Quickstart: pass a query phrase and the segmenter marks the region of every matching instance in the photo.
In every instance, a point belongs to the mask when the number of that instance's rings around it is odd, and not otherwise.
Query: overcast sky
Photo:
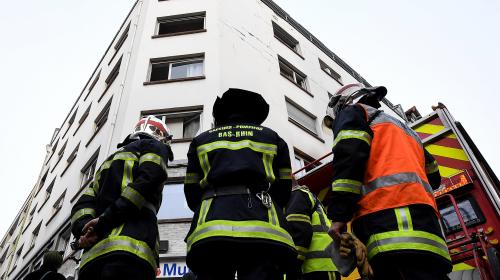
[[[401,103],[406,110],[415,104],[423,116],[431,112],[430,106],[442,101],[467,130],[495,171],[500,171],[500,153],[497,147],[500,137],[498,84],[500,59],[500,2],[492,0],[467,1],[463,0],[422,0],[418,1],[400,0],[365,0],[349,1],[327,0],[274,0],[284,9],[373,85],[384,85],[389,89],[388,99],[396,104]],[[57,0],[48,1],[27,0],[5,2],[0,10],[0,117],[5,121],[0,138],[0,187],[0,238],[2,238],[37,180],[45,154],[45,149],[55,128],[60,126],[93,70],[133,4],[134,0],[93,0],[79,1]]]

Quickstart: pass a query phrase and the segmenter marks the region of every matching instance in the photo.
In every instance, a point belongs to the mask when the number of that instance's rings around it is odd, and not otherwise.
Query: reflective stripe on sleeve
[[[72,217],[71,218],[71,222],[74,223],[83,216],[88,215],[92,216],[94,218],[96,214],[95,210],[91,208],[83,208],[74,213]]]
[[[127,160],[125,161],[124,162],[124,168],[122,180],[121,189],[124,190],[129,184],[133,182],[133,167],[135,162],[131,160]]]
[[[289,168],[283,168],[279,169],[279,178],[285,180],[291,180],[292,178],[292,170]]]
[[[84,190],[83,195],[85,195],[93,197],[97,196],[96,195],[96,193],[93,187],[94,186],[91,186],[87,187],[85,191]]]
[[[372,138],[369,133],[366,132],[361,130],[341,130],[336,136],[333,145],[334,148],[340,141],[348,139],[357,139],[365,142],[369,145],[371,145]]]
[[[138,191],[131,187],[127,186],[128,187],[125,187],[121,194],[121,196],[125,198],[131,202],[140,210],[144,205],[146,200],[145,199]]]
[[[199,175],[196,173],[186,173],[186,175],[185,179],[184,184],[197,184],[199,183],[201,179]]]
[[[439,169],[438,163],[434,160],[432,163],[426,164],[425,169],[427,174],[431,174],[437,172]]]
[[[289,222],[302,222],[306,223],[311,224],[311,219],[308,215],[298,214],[288,214],[290,215],[286,216],[286,220]]]
[[[336,179],[332,184],[332,191],[350,192],[356,194],[361,194],[361,190],[362,182],[354,180],[346,179]]]

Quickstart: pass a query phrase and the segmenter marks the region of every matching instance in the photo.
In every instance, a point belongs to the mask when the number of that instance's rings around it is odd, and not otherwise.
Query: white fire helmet
[[[325,117],[323,121],[326,126],[331,128],[333,122],[338,114],[345,106],[355,104],[362,98],[366,96],[371,96],[376,97],[379,102],[384,98],[387,93],[387,89],[383,86],[375,87],[366,87],[360,83],[355,83],[353,84],[348,84],[340,88],[331,98],[328,104]]]
[[[169,129],[165,123],[160,119],[152,115],[146,116],[140,119],[136,125],[134,129],[134,134],[144,134],[150,136],[159,141],[168,145],[170,144],[172,137]]]

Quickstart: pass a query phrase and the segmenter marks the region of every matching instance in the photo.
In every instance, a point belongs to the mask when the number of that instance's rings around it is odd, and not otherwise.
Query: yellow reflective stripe
[[[437,172],[439,169],[438,163],[434,160],[432,163],[426,164],[425,169],[427,174],[431,174]]]
[[[362,182],[354,180],[346,179],[336,179],[332,184],[332,191],[336,191],[349,192],[357,194],[361,194],[361,190]]]
[[[198,225],[199,225],[203,224],[206,220],[206,217],[209,211],[213,198],[208,199],[204,200],[203,199],[200,209],[201,209],[198,220]]]
[[[139,165],[143,164],[145,162],[150,162],[154,163],[158,165],[166,172],[167,172],[167,168],[165,163],[163,159],[159,155],[152,153],[149,153],[142,155],[139,160]]]
[[[275,176],[273,171],[272,164],[274,157],[274,155],[267,154],[263,154],[263,156],[262,158],[265,171],[266,175],[266,180],[267,178],[268,182],[273,183],[275,180]]]
[[[309,216],[301,214],[289,214],[286,218],[287,221],[292,222],[302,222],[306,223],[311,224],[311,219]]]
[[[145,242],[138,240],[125,236],[110,236],[95,245],[89,250],[83,254],[81,259],[80,268],[84,267],[88,263],[93,260],[101,256],[114,251],[124,251],[132,254],[146,261],[156,270],[157,265],[156,260],[156,256],[150,248]]]
[[[296,245],[296,250],[301,253],[305,253],[304,254],[308,252],[309,249],[301,246]]]
[[[290,179],[291,181],[292,177],[292,170],[289,168],[282,168],[280,169],[279,170],[279,178],[281,179],[285,179],[283,180]]]
[[[235,142],[229,141],[217,141],[202,145],[197,148],[198,154],[203,154],[218,149],[222,149],[237,150],[241,149],[248,148],[254,151],[263,153],[268,154],[273,154],[273,155],[277,154],[277,145],[253,141],[249,140],[243,140]]]
[[[186,175],[185,179],[184,184],[197,184],[199,183],[201,178],[200,177],[197,173],[186,173]]]
[[[121,194],[121,196],[125,198],[134,204],[139,210],[143,207],[145,203],[145,199],[138,191],[133,188],[129,186],[128,186],[126,187],[125,187]]]
[[[200,165],[204,174],[204,176],[200,183],[200,185],[202,188],[208,185],[208,181],[207,180],[208,174],[211,168],[210,165],[208,158],[208,154],[198,154],[198,158],[200,163]]]
[[[292,238],[288,232],[282,228],[277,226],[273,226],[267,222],[257,220],[241,221],[217,220],[212,220],[198,226],[192,234],[187,239],[187,251],[189,252],[194,243],[207,238],[225,236],[223,237],[244,238],[254,238],[271,240],[285,244],[292,248],[295,248]]]
[[[407,231],[394,231],[375,234],[370,237],[367,243],[368,257],[370,259],[379,253],[397,250],[418,250],[431,252],[439,255],[449,260],[451,260],[446,242],[440,237],[430,233],[422,231],[417,231],[409,230]]]
[[[401,231],[413,230],[412,220],[409,209],[408,207],[403,207],[399,208],[395,208],[394,210],[396,215],[396,217],[398,224],[398,230]]]
[[[306,258],[304,255],[298,254],[297,257],[297,259],[304,261]]]
[[[126,186],[133,182],[133,172],[132,174],[133,169],[134,161],[130,160],[126,160],[124,163],[124,170],[122,180],[121,189],[124,190]]]
[[[348,139],[358,139],[365,142],[369,145],[371,145],[372,138],[369,133],[366,132],[361,130],[341,130],[336,136],[333,145],[334,148],[340,141]]]
[[[138,159],[136,155],[134,153],[130,152],[119,152],[121,153],[117,153],[114,155],[112,160],[122,160],[129,161],[129,160],[133,161],[137,161]]]
[[[404,207],[404,211],[407,219],[408,224],[408,228],[410,231],[414,229],[413,228],[412,219],[410,214],[409,207]]]
[[[88,215],[92,216],[94,218],[96,214],[95,210],[91,208],[83,208],[74,213],[72,217],[71,218],[71,222],[74,223],[83,216]]]
[[[92,196],[90,197],[95,197],[96,195],[96,193],[93,187],[92,186],[88,186],[90,187],[87,187],[85,191],[84,190],[83,195]]]
[[[273,202],[271,206],[268,210],[269,223],[270,223],[274,226],[280,226],[278,216],[275,208],[275,204]]]
[[[427,151],[433,155],[434,155],[451,158],[464,161],[469,161],[469,160],[463,149],[443,146],[432,144],[426,146]]]

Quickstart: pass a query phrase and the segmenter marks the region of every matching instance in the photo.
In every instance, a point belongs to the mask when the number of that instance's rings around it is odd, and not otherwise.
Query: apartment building
[[[294,170],[331,151],[332,135],[322,127],[321,122],[330,95],[344,84],[356,82],[369,83],[271,0],[140,0],[135,3],[93,72],[87,80],[66,117],[48,143],[46,159],[41,164],[40,178],[33,178],[35,185],[0,244],[0,279],[22,279],[26,274],[40,266],[43,252],[48,249],[64,251],[64,263],[60,271],[69,279],[76,278],[77,263],[80,253],[71,251],[70,210],[85,188],[92,180],[95,170],[128,134],[140,116],[154,114],[167,122],[174,136],[172,145],[176,161],[169,163],[169,179],[164,189],[162,207],[158,215],[161,240],[161,259],[159,279],[178,279],[186,272],[184,240],[192,215],[185,202],[183,190],[187,150],[191,140],[199,133],[213,127],[212,108],[215,98],[232,86],[262,93],[272,109],[264,125],[272,128],[280,134],[289,145]],[[385,100],[384,110],[404,119],[404,111]]]

